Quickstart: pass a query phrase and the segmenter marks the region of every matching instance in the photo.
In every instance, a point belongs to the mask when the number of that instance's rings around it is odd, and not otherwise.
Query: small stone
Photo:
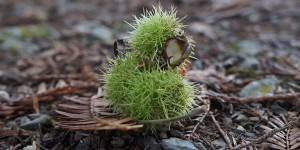
[[[205,68],[205,64],[206,66],[205,62],[199,59],[198,59],[194,61],[192,66],[192,70],[204,70]]]
[[[245,135],[245,136],[249,138],[256,139],[258,137],[253,133],[247,132],[243,134]]]
[[[263,105],[260,103],[250,103],[249,105],[254,108],[257,109],[263,109]]]
[[[23,49],[24,49],[25,45],[24,42],[21,41],[16,39],[7,39],[6,41],[5,39],[1,45],[1,46],[0,50],[4,51],[17,52]]]
[[[207,24],[199,22],[194,22],[189,25],[189,29],[193,32],[197,34],[202,34],[209,38],[213,40],[217,39],[217,36],[215,32],[211,26]]]
[[[199,149],[197,150],[207,150],[207,148],[200,142],[198,142],[196,143],[193,144]]]
[[[113,40],[113,34],[111,29],[107,27],[103,26],[99,26],[92,30],[91,34],[97,38],[101,39],[102,40],[106,43],[111,43]]]
[[[78,145],[76,146],[75,150],[80,150],[89,149],[90,148],[89,143],[90,145],[90,138],[89,137],[85,137],[87,138],[83,138],[82,141],[81,139]]]
[[[229,126],[233,125],[233,122],[231,118],[225,116],[224,115],[222,119],[223,123],[227,126]]]
[[[290,40],[290,44],[293,48],[294,47],[300,48],[300,40],[292,40],[291,42]]]
[[[238,122],[242,122],[249,121],[249,118],[245,115],[238,111],[236,111],[231,117],[234,121]]]
[[[287,113],[287,110],[281,106],[284,106],[284,102],[276,101],[275,101],[270,105],[270,109],[274,114],[278,115]],[[291,106],[288,108],[291,108],[292,107],[290,103],[290,105],[287,103],[286,102],[286,106]]]
[[[262,15],[259,13],[254,13],[250,15],[249,14],[248,20],[253,23],[256,23],[261,21],[262,19]]]
[[[261,68],[260,63],[258,59],[254,57],[245,57],[244,61],[239,65],[239,67],[241,70],[248,69],[259,69]]]
[[[42,21],[48,20],[49,16],[49,14],[47,13],[48,12],[42,9],[36,9],[36,11],[34,13],[34,17],[39,20]]]
[[[14,123],[12,122],[15,122],[20,125],[23,124],[27,123],[27,122],[31,121],[29,117],[27,116],[24,116],[16,118],[14,121],[11,121],[13,126]]]
[[[222,20],[221,22],[220,20],[220,25],[222,29],[229,30],[233,29],[232,28],[232,23],[226,20]]]
[[[219,149],[223,149],[221,150],[225,149],[224,150],[226,149],[226,143],[221,139],[217,139],[213,141],[212,140],[211,144],[214,148]]]
[[[238,125],[236,129],[242,132],[245,132],[246,131],[245,128],[241,127],[243,126]]]
[[[8,101],[10,99],[9,94],[5,91],[0,91],[0,101]]]
[[[224,63],[224,67],[229,68],[235,66],[237,65],[235,64],[239,64],[239,62],[243,59],[238,57],[232,56],[234,57],[230,57],[225,60],[224,59],[223,65]]]
[[[113,147],[119,148],[123,146],[124,144],[124,140],[121,138],[117,137],[113,137],[113,140],[110,142]]]
[[[38,126],[40,123],[49,122],[49,120],[52,118],[48,115],[40,115],[38,118],[31,120],[21,124],[20,127],[21,128],[28,130],[35,130],[39,127]]]
[[[171,129],[169,132],[172,137],[178,137],[179,138],[183,136],[183,133],[177,130]]]
[[[160,138],[163,139],[167,139],[168,137],[166,133],[165,132],[161,132],[159,135]]]
[[[19,126],[18,123],[14,120],[12,121],[8,121],[6,124],[7,127],[18,127]]]
[[[242,89],[239,93],[240,96],[243,97],[259,97],[269,95],[273,95],[276,90],[278,83],[278,81],[276,77],[272,76],[271,77],[264,79],[256,81],[254,81],[248,84],[243,88]]]
[[[162,140],[162,146],[164,150],[198,150],[190,141],[186,140],[184,140],[176,138],[169,138],[171,139],[166,139]]]
[[[27,42],[20,40],[12,38],[7,38],[9,39],[4,40],[1,46],[0,47],[0,51],[8,51],[16,53],[27,54],[31,54],[36,52],[40,50],[40,47],[37,45],[31,42],[27,41]]]
[[[257,54],[261,51],[261,46],[259,42],[252,40],[243,40],[239,42],[238,45],[240,54],[255,56]]]
[[[76,132],[74,136],[74,140],[77,141],[78,141],[84,138],[86,136],[80,132]]]
[[[23,150],[36,150],[37,149],[35,145],[29,145],[25,147],[24,146]]]
[[[260,119],[259,117],[249,117],[249,120],[252,121],[258,122]]]
[[[18,82],[17,83],[21,81],[25,76],[26,78],[26,73],[22,73],[14,71],[1,71],[0,69],[0,83],[2,83],[2,85],[0,85],[1,86],[1,90],[5,90],[7,88],[2,88],[7,86],[4,84],[10,84],[14,83]]]
[[[144,147],[144,149],[150,150],[154,150],[161,149],[160,146],[156,141],[154,137],[150,136],[146,136],[142,141],[142,143]]]
[[[242,114],[238,116],[234,119],[234,120],[238,122],[242,122],[249,121],[249,119],[246,115]]]
[[[129,141],[133,138],[132,135],[128,134],[124,134],[121,136],[123,140],[128,141]]]

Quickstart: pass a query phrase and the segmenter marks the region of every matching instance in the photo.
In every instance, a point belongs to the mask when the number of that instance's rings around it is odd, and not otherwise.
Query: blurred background
[[[183,23],[187,25],[187,34],[193,36],[196,42],[196,46],[195,57],[202,58],[195,67],[204,67],[206,59],[218,61],[224,59],[225,55],[234,53],[243,55],[254,56],[263,53],[267,53],[264,55],[285,55],[299,49],[300,45],[299,37],[300,27],[299,19],[300,15],[300,2],[296,0],[291,0],[287,1],[281,0],[191,0],[175,0],[163,1],[139,0],[125,1],[127,0],[88,0],[84,1],[72,0],[56,0],[50,1],[28,0],[0,0],[0,56],[1,62],[0,69],[21,69],[23,73],[35,74],[55,71],[50,68],[41,68],[35,72],[27,71],[28,67],[26,63],[23,59],[16,59],[16,56],[34,55],[37,56],[46,55],[47,51],[57,50],[62,48],[84,50],[87,54],[88,63],[92,63],[95,67],[94,70],[105,66],[105,58],[112,56],[112,44],[116,39],[126,36],[128,31],[133,30],[125,21],[130,23],[133,22],[133,15],[139,16],[143,11],[143,9],[152,9],[152,6],[156,6],[160,3],[165,10],[170,10],[172,6],[176,7],[178,12],[178,18],[184,18]],[[67,57],[65,61],[73,63],[76,56],[69,50],[65,50]],[[34,63],[34,65],[41,65],[41,63]],[[207,57],[213,56],[213,60]],[[12,65],[18,68],[11,68]]]

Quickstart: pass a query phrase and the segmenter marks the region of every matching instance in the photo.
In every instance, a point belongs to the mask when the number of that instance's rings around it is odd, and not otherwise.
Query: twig
[[[207,112],[197,120],[197,123],[193,129],[190,135],[192,136],[193,135],[200,124],[204,119],[207,115]],[[189,138],[190,138],[190,137],[189,136]]]
[[[235,147],[234,150],[238,150],[248,146],[253,145],[260,143],[261,143],[266,139],[270,137],[271,137],[277,133],[289,128],[291,128],[297,125],[300,125],[300,117],[296,119],[297,120],[292,121],[285,125],[280,128],[274,129],[271,131],[263,135],[258,138],[253,140],[249,143],[245,144],[241,144]]]
[[[203,100],[204,103],[207,108],[207,111],[202,115],[204,116],[199,117],[197,121],[197,123],[193,129],[189,137],[189,140],[192,135],[193,137],[193,135],[197,129],[200,124],[204,119],[207,115],[209,111],[210,105],[210,98],[209,100],[206,96],[204,97],[206,98],[198,96],[200,97],[197,96],[197,99],[202,100]],[[206,86],[202,86],[201,88],[203,92],[207,92],[207,88]],[[205,100],[203,99],[207,99]]]
[[[233,148],[230,142],[229,138],[226,134],[221,128],[219,124],[217,122],[213,114],[212,113],[211,111],[210,114],[210,115],[214,123],[217,127],[219,131],[228,145],[230,149],[234,149]]]
[[[220,94],[214,93],[213,94],[209,93],[206,95],[213,99],[223,99],[224,101],[231,102],[236,102],[246,104],[244,103],[257,102],[263,102],[275,100],[291,100],[300,98],[300,93],[279,94],[271,96],[253,97],[245,97],[228,96],[224,94]]]
[[[199,137],[202,141],[203,142],[212,150],[215,150],[215,148],[206,140],[201,136],[201,134],[198,135]],[[199,139],[199,141],[200,141],[200,140]]]
[[[37,95],[34,95],[33,98],[33,108],[36,114],[40,114],[39,107],[39,99]]]
[[[43,138],[42,128],[41,123],[38,123],[38,136],[37,140],[36,140],[38,145],[43,145],[44,142],[42,136]]]
[[[95,76],[95,75],[91,73],[92,74],[84,74],[86,75],[78,74],[57,74],[43,75],[28,77],[24,80],[51,80],[68,79],[92,79],[90,78],[95,79],[97,80],[97,76]]]

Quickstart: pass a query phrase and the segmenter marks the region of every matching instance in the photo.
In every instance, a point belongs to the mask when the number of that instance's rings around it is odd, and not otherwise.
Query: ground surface
[[[144,8],[150,9],[158,5],[157,1],[94,0],[80,1],[58,0],[54,1],[24,0],[0,0],[0,133],[0,149],[17,149],[28,148],[36,146],[41,149],[172,149],[172,144],[185,144],[191,149],[229,149],[257,139],[258,144],[249,146],[246,148],[268,149],[272,147],[276,149],[299,149],[299,126],[300,68],[300,2],[296,0],[285,1],[281,0],[186,0],[160,1],[163,8],[170,9],[172,4],[178,9],[178,18],[185,17],[183,23],[188,25],[186,29],[188,35],[193,36],[196,43],[194,55],[197,59],[193,60],[186,77],[196,83],[201,96],[210,106],[210,112],[188,119],[180,124],[169,128],[162,129],[156,134],[146,134],[140,131],[70,131],[55,125],[52,117],[56,115],[57,104],[70,99],[81,100],[97,96],[98,87],[102,86],[100,75],[107,65],[107,58],[113,58],[113,43],[115,39],[124,37],[131,28],[124,20],[130,23],[133,19],[132,14],[140,15]],[[283,130],[275,136],[266,133],[275,129]],[[257,138],[265,135],[267,140]],[[289,129],[281,129],[289,124]]]

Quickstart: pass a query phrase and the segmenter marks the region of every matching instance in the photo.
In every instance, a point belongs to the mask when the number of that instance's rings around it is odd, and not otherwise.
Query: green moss
[[[190,107],[190,105],[194,97],[194,88],[181,76],[173,70],[162,70],[158,68],[151,69],[139,68],[139,60],[135,57],[129,54],[124,60],[119,58],[112,61],[112,66],[105,75],[105,89],[107,94],[107,98],[111,101],[116,111],[130,116],[137,120],[141,120],[164,119],[184,114]]]
[[[266,94],[273,92],[272,91],[272,87],[270,85],[264,84],[261,86],[261,93]]]
[[[233,52],[237,52],[236,53],[240,51],[240,47],[236,44],[230,44],[229,46],[228,44],[228,49]]]
[[[258,76],[258,75],[257,71],[251,68],[242,68],[240,69],[236,66],[234,66],[230,68],[227,71],[227,73],[228,75],[233,74],[237,74],[239,78],[254,78]]]
[[[21,38],[25,38],[40,37],[47,37],[51,35],[51,28],[50,28],[46,26],[25,26],[20,28],[21,32]]]
[[[49,17],[49,15],[45,12],[47,11],[40,10],[38,11],[34,14],[34,16],[35,18],[41,21],[44,21],[48,19]]]
[[[239,73],[239,77],[244,78],[254,78],[258,76],[258,74],[256,70],[249,68],[247,69],[241,70]]]
[[[44,119],[41,123],[41,124],[46,125],[51,125],[52,123],[52,117],[48,117]]]
[[[137,18],[135,15],[135,22],[132,26],[135,30],[131,32],[129,37],[130,41],[129,42],[133,47],[136,50],[140,52],[142,56],[146,56],[153,60],[161,53],[163,46],[163,45],[168,38],[173,37],[177,34],[179,33],[176,32],[182,32],[182,27],[184,26],[180,22],[176,16],[176,12],[173,8],[171,11],[163,11],[161,7],[155,8],[155,6],[153,11],[145,11],[141,18]]]

